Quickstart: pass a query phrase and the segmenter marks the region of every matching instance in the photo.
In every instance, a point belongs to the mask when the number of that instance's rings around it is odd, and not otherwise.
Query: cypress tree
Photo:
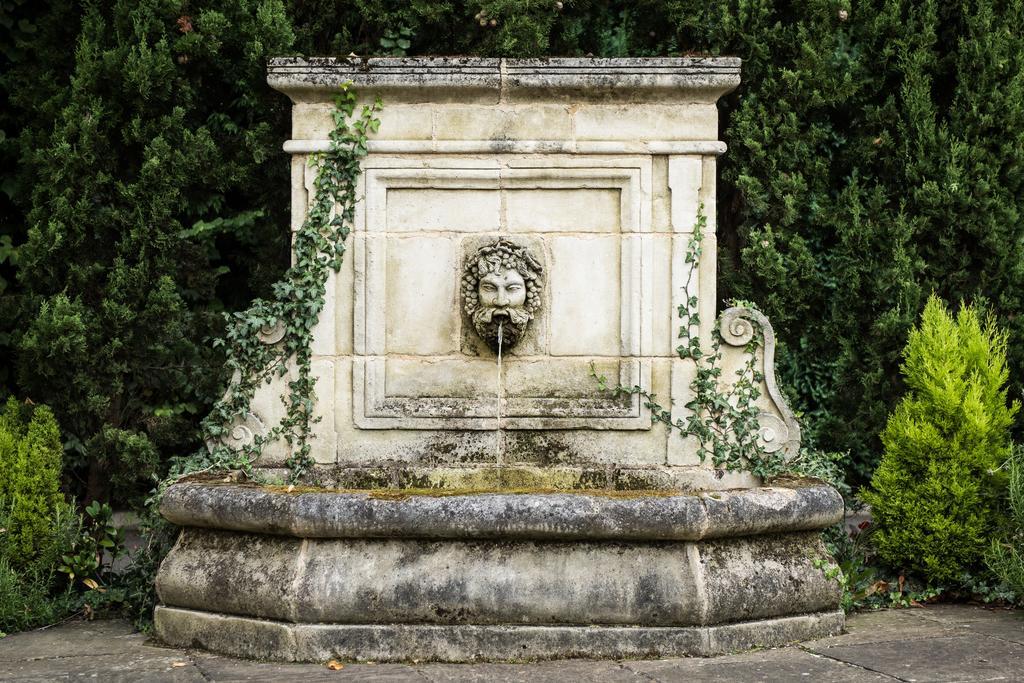
[[[160,467],[159,448],[193,448],[195,420],[219,384],[218,359],[203,341],[219,325],[219,286],[230,290],[231,259],[220,257],[219,248],[243,246],[276,262],[286,253],[287,159],[279,151],[281,122],[287,115],[287,101],[253,85],[264,78],[264,55],[288,51],[293,37],[279,0],[227,0],[188,4],[158,0],[85,3],[76,42],[64,48],[74,52],[69,86],[55,94],[54,120],[26,131],[21,153],[35,184],[27,217],[28,238],[19,251],[19,283],[24,292],[24,329],[18,337],[19,388],[33,399],[53,406],[64,429],[75,471],[85,479],[86,497],[130,496],[141,481],[155,477]]]
[[[39,553],[45,553],[52,544],[56,517],[65,500],[59,488],[63,453],[58,426],[50,409],[40,405],[32,410],[30,419],[25,420],[27,411],[10,398],[0,418],[0,471],[4,471],[4,480],[0,486],[0,512],[7,527],[1,537],[0,557],[21,568],[29,566]]]

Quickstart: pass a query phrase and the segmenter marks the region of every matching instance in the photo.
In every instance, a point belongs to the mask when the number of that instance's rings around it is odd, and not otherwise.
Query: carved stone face
[[[498,309],[515,308],[521,308],[525,304],[527,293],[525,282],[522,276],[517,270],[503,269],[484,275],[480,280],[478,288],[479,303],[481,307]]]
[[[541,264],[524,248],[502,238],[494,243],[481,248],[468,259],[463,275],[462,284],[465,311],[469,317],[477,334],[493,349],[498,349],[499,331],[502,349],[509,349],[521,339],[534,315],[540,307]]]

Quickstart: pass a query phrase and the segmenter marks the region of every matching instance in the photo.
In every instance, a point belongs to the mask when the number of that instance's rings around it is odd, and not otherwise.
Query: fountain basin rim
[[[844,502],[836,490],[817,480],[788,480],[757,488],[708,492],[639,491],[592,491],[486,492],[403,495],[402,489],[354,491],[313,491],[231,484],[186,481],[170,486],[161,503],[160,512],[168,521],[183,526],[309,538],[525,539],[560,541],[687,541],[819,530],[843,520]]]

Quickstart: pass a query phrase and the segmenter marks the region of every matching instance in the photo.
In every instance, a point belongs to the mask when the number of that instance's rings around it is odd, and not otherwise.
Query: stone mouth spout
[[[543,267],[539,259],[525,247],[504,238],[499,238],[467,255],[461,278],[464,309],[479,337],[494,351],[510,349],[520,341],[541,306],[542,279]]]

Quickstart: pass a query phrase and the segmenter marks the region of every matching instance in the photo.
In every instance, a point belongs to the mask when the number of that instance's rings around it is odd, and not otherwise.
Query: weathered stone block
[[[386,333],[386,352],[392,354],[434,356],[456,353],[459,346],[459,317],[455,315],[438,315],[438,311],[457,311],[458,279],[451,276],[458,268],[458,243],[451,238],[438,236],[391,238],[386,243],[386,276],[383,294],[386,300],[374,302],[384,310]]]
[[[431,140],[433,133],[433,118],[431,108],[420,105],[390,104],[380,112],[381,127],[376,137],[383,139],[412,140]],[[334,104],[327,102],[319,102],[296,105],[292,133],[293,139],[327,139],[334,126],[333,118]]]
[[[568,107],[564,105],[538,105],[534,103],[529,105],[504,107],[484,106],[438,106],[433,109],[435,137],[439,140],[562,140],[572,137],[572,118]]]
[[[387,539],[326,539],[272,538],[235,533],[188,530],[163,564],[157,583],[163,604],[212,612],[311,623],[568,624],[577,623],[658,626],[701,625],[819,611],[837,603],[840,589],[813,561],[828,558],[816,534],[687,543],[562,542]]]
[[[815,530],[841,516],[842,502],[829,487],[803,484],[718,494],[489,494],[440,496],[373,493],[292,493],[240,486],[178,484],[166,495],[161,512],[172,521],[189,525],[161,567],[156,584],[164,607],[157,618],[158,633],[169,642],[198,644],[231,653],[290,659],[316,659],[323,650],[302,650],[300,633],[326,635],[414,632],[425,638],[424,624],[436,624],[453,642],[475,637],[492,625],[499,632],[533,627],[557,629],[581,623],[603,626],[629,626],[657,654],[680,654],[677,635],[721,623],[721,645],[710,645],[711,631],[699,631],[703,650],[687,644],[685,653],[705,653],[735,646],[777,643],[785,628],[760,620],[830,612],[839,601],[839,586],[825,574],[831,563]],[[212,623],[234,628],[225,614],[239,615],[241,633],[253,630],[252,619],[294,622],[296,626],[270,628],[265,644],[234,645],[231,638],[204,635]],[[431,638],[391,649],[386,659],[416,658],[465,659],[462,649],[437,651],[438,641]],[[528,631],[531,639],[557,637],[541,657],[575,652],[565,635],[582,636],[588,648],[594,632],[571,629]],[[347,641],[332,641],[333,656],[360,658],[381,650]],[[814,618],[804,626],[809,633],[830,633],[837,622]],[[484,644],[474,657],[504,657]],[[635,647],[632,637],[623,638],[621,648]],[[198,528],[211,525],[232,531]]]
[[[320,662],[340,658],[377,662],[412,661],[467,662],[489,660],[522,662],[562,658],[629,659],[690,656],[711,656],[750,649],[779,647],[793,642],[838,634],[843,628],[843,612],[835,611],[707,627],[522,626],[518,625],[483,626],[399,625],[295,625],[240,617],[158,607],[155,615],[156,629],[168,643],[182,647],[201,647],[241,657]]]
[[[714,103],[686,105],[668,105],[648,104],[639,111],[635,104],[623,105],[593,105],[581,106],[574,112],[573,119],[575,135],[581,140],[707,140],[717,138],[717,110]]]
[[[654,488],[665,481],[651,479],[624,492],[616,492],[611,479],[594,490],[574,491],[582,486],[561,486],[544,481],[542,474],[558,468],[535,468],[536,479],[517,483],[483,479],[433,483],[436,495],[402,489],[397,480],[384,490],[288,492],[252,486],[233,486],[185,482],[170,487],[159,508],[166,519],[181,526],[311,538],[374,538],[495,539],[621,541],[691,541],[789,534],[823,529],[842,520],[843,500],[835,490],[814,480],[783,482],[776,486],[734,491],[679,492],[678,487]],[[536,493],[501,492],[525,488],[543,491]],[[801,540],[810,548],[818,548],[813,537]]]

